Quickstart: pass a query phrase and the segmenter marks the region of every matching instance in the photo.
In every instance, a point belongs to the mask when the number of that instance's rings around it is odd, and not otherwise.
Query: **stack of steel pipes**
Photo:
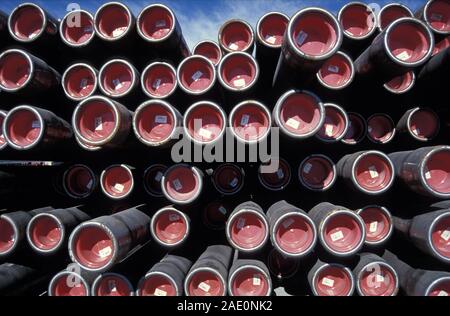
[[[36,3],[22,3],[8,14],[0,12],[0,295],[101,296],[354,296],[450,296],[450,129],[449,96],[450,52],[450,1],[428,0],[415,13],[401,3],[389,3],[377,11],[363,2],[350,2],[334,13],[318,7],[302,7],[290,17],[280,12],[267,12],[254,26],[236,16],[217,29],[217,41],[205,40],[188,47],[189,25],[181,25],[172,9],[162,4],[148,5],[136,15],[121,2],[105,2],[95,13],[76,9],[57,19]]]

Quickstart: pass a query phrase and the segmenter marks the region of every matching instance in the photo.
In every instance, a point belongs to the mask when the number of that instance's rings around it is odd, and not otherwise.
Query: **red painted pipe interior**
[[[380,12],[379,19],[379,23],[382,30],[386,29],[391,23],[401,18],[406,17],[412,17],[410,12],[402,6],[396,5],[394,4],[384,9]]]
[[[290,179],[290,172],[291,174],[290,166],[283,160],[278,160],[279,166],[277,171],[272,173],[264,173],[260,171],[259,172],[259,173],[264,184],[272,188],[280,188],[285,186],[289,183]]]
[[[232,281],[231,286],[231,291],[234,296],[266,296],[270,288],[270,284],[266,276],[257,269],[250,266],[248,266],[236,272]]]
[[[367,207],[362,210],[359,214],[363,220],[365,224],[366,233],[365,240],[369,242],[377,242],[384,239],[389,233],[392,227],[392,223],[390,219],[381,208],[377,207]]]
[[[168,167],[166,167],[162,165],[155,165],[148,169],[145,175],[145,184],[148,190],[153,193],[158,194],[162,194],[161,189],[161,182],[162,176],[165,172],[167,168]]]
[[[180,84],[185,88],[190,91],[198,93],[203,92],[210,88],[213,83],[214,70],[211,64],[200,58],[192,57],[185,60],[180,69]]]
[[[172,169],[166,173],[165,178],[165,189],[169,196],[173,199],[179,201],[186,201],[196,196],[201,189],[200,180],[190,167],[183,166],[179,166],[176,168]]]
[[[26,82],[31,75],[31,68],[32,66],[27,58],[23,55],[19,53],[15,52],[11,52],[4,55],[0,60],[0,81],[2,86],[8,89],[17,89],[23,87]]]
[[[139,296],[155,296],[157,295],[162,296],[176,296],[177,294],[176,287],[170,279],[163,275],[153,274],[146,277],[144,281],[141,285],[139,289]]]
[[[189,113],[186,119],[187,124],[187,128],[190,136],[194,139],[200,142],[210,142],[216,139],[224,129],[226,124],[222,115],[218,109],[207,104],[200,104],[192,109]]]
[[[303,135],[309,133],[317,128],[321,120],[320,104],[310,95],[302,93],[297,93],[289,96],[280,107],[280,112],[279,116],[281,123],[288,131],[297,135]]]
[[[51,216],[43,215],[36,218],[32,223],[30,230],[30,237],[31,241],[36,248],[43,250],[51,250],[55,248],[61,240],[62,234],[60,223]]]
[[[431,111],[425,109],[421,109],[413,113],[410,118],[410,123],[408,127],[413,134],[418,137],[425,140],[432,138],[438,133],[439,127],[439,119],[435,113]]]
[[[8,119],[6,127],[5,125],[7,134],[11,142],[20,147],[25,147],[34,144],[38,139],[41,132],[42,127],[39,120],[38,116],[32,111],[27,109],[20,109],[11,114]]]
[[[103,187],[106,192],[110,195],[116,197],[121,197],[127,195],[132,189],[133,181],[133,177],[129,170],[122,166],[114,166],[105,170],[103,177]]]
[[[215,201],[210,203],[205,207],[204,214],[205,218],[206,216],[206,221],[212,225],[217,226],[223,227],[225,224],[227,217],[227,215],[228,211],[226,206],[222,203],[218,201]]]
[[[340,54],[336,54],[326,61],[323,65],[319,71],[319,78],[327,85],[335,88],[339,88],[345,86],[349,81],[352,77],[353,73],[351,65],[349,60]]]
[[[323,124],[317,134],[320,139],[327,140],[334,140],[342,137],[345,131],[347,123],[343,112],[339,109],[329,106],[325,106],[325,119]]]
[[[69,275],[61,275],[54,281],[53,286],[53,296],[87,296],[88,290],[84,285],[79,278]],[[72,286],[68,286],[75,282],[77,282]]]
[[[183,216],[178,212],[174,210],[167,209],[157,215],[157,217],[154,221],[154,232],[160,241],[166,244],[175,244],[181,241],[187,237],[186,235],[188,228],[187,224]]]
[[[232,55],[223,60],[222,61],[221,76],[224,82],[230,87],[236,89],[242,89],[247,87],[251,85],[256,79],[256,69],[257,67],[254,61],[249,57],[245,55]]]
[[[104,229],[98,226],[86,226],[79,229],[73,240],[73,246],[72,250],[75,257],[80,265],[94,269],[104,268],[111,260],[115,251],[113,241],[109,236]]]
[[[113,39],[122,36],[128,30],[129,26],[128,26],[131,18],[128,13],[126,9],[120,5],[116,4],[109,4],[102,8],[97,14],[95,23],[100,33],[105,37],[109,39]]]
[[[4,145],[6,144],[6,140],[3,133],[3,124],[5,117],[4,115],[0,113],[0,148]]]
[[[355,144],[361,141],[365,134],[365,122],[363,122],[361,117],[358,116],[351,113],[348,114],[349,123],[347,131],[343,139],[344,142],[347,143],[351,144]]]
[[[290,257],[285,257],[279,252],[274,249],[270,253],[268,257],[268,267],[272,273],[277,277],[287,277],[292,275],[296,273],[299,267],[298,260]]]
[[[155,40],[161,40],[165,38],[171,31],[174,27],[174,22],[170,13],[167,9],[158,6],[154,6],[146,9],[145,11],[141,13],[138,26],[144,36],[150,39]]]
[[[352,284],[351,277],[347,271],[340,267],[329,265],[322,269],[316,278],[314,286],[319,296],[345,296],[349,294],[352,290]]]
[[[177,80],[176,78],[176,74],[173,69],[166,65],[162,64],[156,64],[149,68],[148,68],[144,75],[144,86],[146,90],[150,95],[161,98],[167,96],[176,88],[176,84]]]
[[[218,167],[215,171],[213,175],[214,182],[219,189],[224,192],[230,193],[235,192],[241,187],[243,180],[243,175],[240,169],[236,165],[230,164],[225,164]]]
[[[435,225],[431,233],[432,237],[431,239],[433,246],[438,253],[448,259],[450,259],[450,215],[448,214],[442,217]]]
[[[335,176],[333,169],[333,165],[326,159],[322,157],[318,156],[313,156],[304,162],[299,170],[299,175],[305,184],[314,189],[324,189],[328,187],[332,183]]]
[[[450,297],[450,281],[447,277],[447,279],[441,280],[434,285],[431,289],[428,295],[429,296],[438,296],[446,293],[448,297],[449,295]]]
[[[442,51],[443,51],[449,47],[450,47],[450,36],[447,36],[447,37],[443,39],[436,43],[435,42],[435,47],[434,45],[432,56],[434,56]]]
[[[284,34],[287,28],[288,20],[285,16],[275,13],[267,15],[260,23],[259,26],[258,33],[261,39],[266,43],[272,46],[282,47],[283,40]]]
[[[172,113],[167,107],[161,104],[155,103],[144,108],[137,113],[136,120],[137,131],[142,138],[149,142],[156,143],[164,141],[169,138],[173,131],[175,127],[175,118]]]
[[[64,86],[66,93],[75,98],[80,99],[85,98],[89,96],[94,92],[96,80],[96,75],[91,69],[83,65],[79,65],[74,67],[66,73],[65,77]]]
[[[354,174],[356,181],[361,187],[369,191],[376,192],[381,190],[391,183],[392,179],[394,176],[394,172],[391,167],[386,158],[376,154],[368,154],[361,157],[355,167]]]
[[[26,5],[21,8],[13,12],[10,26],[15,36],[22,40],[31,40],[41,32],[45,26],[44,23],[44,17],[41,12],[37,7],[30,5]]]
[[[310,223],[302,216],[293,214],[286,217],[281,220],[275,229],[275,239],[278,246],[283,250],[288,253],[293,254],[301,254],[307,251],[311,246],[315,238],[315,234],[313,228]]]
[[[15,237],[14,229],[10,222],[0,217],[0,254],[9,251],[13,246],[16,240],[16,235]]]
[[[435,30],[443,32],[450,32],[450,3],[446,0],[434,0],[430,4],[426,13],[427,18],[430,23],[432,28]]]
[[[67,16],[67,17],[63,22],[63,30],[62,30],[64,38],[70,43],[74,44],[81,45],[87,42],[95,35],[94,30],[94,22],[90,15],[84,12],[77,11]]]
[[[95,180],[89,169],[83,166],[75,166],[70,169],[66,174],[64,181],[65,181],[65,186],[69,192],[73,195],[82,197],[92,192],[93,190],[93,185]]]
[[[219,64],[222,55],[220,49],[214,43],[206,41],[204,41],[196,46],[194,51],[193,54],[196,55],[200,55],[205,57],[209,59],[213,64],[217,66]]]
[[[409,21],[405,21],[393,27],[387,35],[388,48],[395,57],[401,61],[407,63],[414,63],[423,59],[426,55],[431,45],[426,28],[421,25]]]
[[[355,3],[347,6],[342,12],[340,19],[341,24],[344,32],[354,38],[359,38],[365,36],[371,32],[375,26],[376,20],[375,16],[368,6],[360,4]]]
[[[398,287],[395,277],[394,271],[390,268],[384,265],[375,264],[377,265],[369,267],[362,273],[358,281],[360,290],[367,296],[389,296],[393,295],[396,291]]]
[[[256,141],[263,137],[267,132],[270,127],[270,119],[265,111],[258,104],[247,103],[239,107],[234,113],[232,120],[232,127],[235,133],[242,139],[249,141]]]
[[[351,252],[360,244],[361,240],[365,238],[359,225],[359,222],[352,216],[348,214],[337,213],[333,215],[332,214],[330,219],[327,222],[323,232],[323,238],[327,245],[336,252],[343,253]]]
[[[247,212],[243,212],[238,215],[234,217],[229,229],[230,236],[234,243],[240,247],[244,249],[251,249],[256,248],[262,244],[266,238],[268,233],[265,226],[263,221],[260,217],[253,213]]]
[[[101,278],[97,284],[96,293],[93,295],[100,296],[133,296],[133,290],[130,286],[128,282],[122,277],[117,276],[113,275],[108,275]]]
[[[414,83],[414,73],[410,71],[402,75],[396,77],[391,80],[385,84],[389,89],[395,92],[400,93],[401,93],[409,89]]]
[[[244,23],[239,21],[234,21],[227,24],[222,30],[220,41],[223,46],[233,51],[244,51],[253,44],[252,30]]]
[[[445,150],[434,153],[430,156],[426,162],[425,173],[425,177],[427,184],[435,191],[444,194],[450,194],[450,150]]]
[[[291,36],[296,47],[306,55],[317,56],[321,56],[326,54],[333,50],[337,44],[338,36],[338,27],[330,17],[324,13],[316,11],[309,11],[298,17],[294,25]]]
[[[220,296],[225,294],[225,286],[219,276],[214,273],[210,271],[204,270],[200,270],[193,273],[191,278],[187,287],[189,296]]]
[[[90,141],[102,141],[109,137],[113,132],[117,124],[117,120],[115,112],[109,104],[102,100],[92,100],[85,103],[79,110],[76,120],[77,128],[80,134],[86,139]]]
[[[133,84],[133,80],[137,80],[133,76],[133,71],[126,63],[122,62],[113,62],[103,69],[101,74],[100,83],[105,90],[113,96],[117,96],[122,95],[126,93],[132,88]]]
[[[382,115],[375,115],[368,119],[367,123],[368,127],[368,135],[373,141],[381,143],[386,143],[390,141],[394,135],[395,127],[392,121],[388,116]]]

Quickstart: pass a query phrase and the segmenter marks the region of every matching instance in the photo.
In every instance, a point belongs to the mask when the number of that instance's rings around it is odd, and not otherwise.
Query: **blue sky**
[[[199,41],[205,39],[217,40],[217,33],[220,26],[223,22],[231,18],[240,18],[246,20],[255,27],[257,21],[261,16],[270,11],[280,11],[290,16],[300,9],[307,6],[317,6],[322,7],[336,13],[348,0],[158,0],[157,2],[165,4],[172,8],[180,22],[187,41],[191,48]],[[78,3],[82,9],[95,13],[98,7],[108,0],[35,0],[30,1],[38,4],[45,8],[48,12],[57,18],[61,18],[66,12],[68,3]],[[145,0],[125,0],[121,2],[129,6],[135,15],[139,13],[141,9],[150,4],[156,2]],[[0,0],[0,9],[9,14],[14,7],[25,1],[15,0]],[[406,5],[415,12],[426,0],[395,0]],[[381,0],[377,1],[359,0],[366,3],[376,3],[380,7],[389,2],[393,2],[393,0]]]

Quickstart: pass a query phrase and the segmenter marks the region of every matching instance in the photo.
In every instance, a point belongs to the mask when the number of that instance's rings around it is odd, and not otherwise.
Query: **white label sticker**
[[[261,280],[259,276],[258,275],[254,275],[253,278],[253,285],[256,286],[260,286],[261,284]]]
[[[370,168],[369,166],[369,172],[372,179],[375,178],[376,178],[380,175],[379,174],[375,166],[371,166]]]
[[[205,292],[209,292],[210,288],[210,286],[204,282],[201,282],[198,286],[198,288],[204,291]]]
[[[368,128],[368,132],[371,133],[372,132],[372,128],[370,125]]]
[[[80,87],[81,89],[85,89],[87,87],[88,81],[86,78],[83,78],[80,83]]]
[[[399,59],[404,61],[408,60],[411,56],[410,55],[407,51],[403,51],[403,52],[395,56]]]
[[[95,120],[94,125],[95,123],[95,131],[101,131],[103,130],[102,117],[96,117]]]
[[[373,233],[377,231],[378,222],[376,221],[372,222],[371,222],[369,226],[369,232]]]
[[[153,84],[153,88],[156,89],[158,89],[160,87],[161,83],[161,78],[160,80],[159,78],[155,80]]]
[[[325,127],[325,131],[326,135],[331,137],[332,135],[333,137],[333,132],[334,126],[330,124],[326,124]]]
[[[231,180],[229,184],[229,185],[234,188],[237,186],[239,180],[237,178],[233,178],[232,182]]]
[[[86,188],[90,190],[93,186],[93,180],[92,179],[87,183]]]
[[[445,291],[441,290],[441,292],[440,290],[437,296],[449,296],[449,294]]]
[[[225,208],[226,207],[220,206],[218,210],[220,211],[218,212],[220,212],[224,215],[226,215],[227,212]]]
[[[32,128],[40,128],[40,122],[38,121],[33,121],[32,124]]]
[[[308,36],[308,34],[302,31],[300,31],[298,35],[296,40],[297,40],[298,45],[302,45],[305,41]]]
[[[431,20],[438,21],[442,21],[443,16],[441,14],[433,13],[431,15]]]
[[[266,42],[270,43],[271,44],[275,44],[276,42],[276,37],[271,35],[267,35],[265,38]]]
[[[243,87],[247,84],[246,83],[244,79],[236,79],[233,81],[233,85],[236,87]]]
[[[165,27],[166,25],[166,21],[164,20],[159,20],[157,21],[156,22],[156,27]]]
[[[210,139],[212,136],[212,132],[206,129],[202,128],[200,128],[198,134],[204,138],[206,138]]]
[[[238,229],[242,229],[245,225],[245,219],[243,218],[239,218],[238,222],[236,226]]]
[[[425,174],[425,178],[427,179],[431,179],[431,174],[428,170]]]
[[[181,217],[177,214],[170,214],[169,217],[169,221],[174,222],[179,220],[180,218]]]
[[[114,187],[114,189],[120,193],[122,193],[124,189],[124,185],[119,183],[116,183]]]
[[[111,254],[112,250],[110,246],[104,248],[100,250],[99,251],[100,258],[101,257],[103,258],[109,256]]]
[[[445,241],[449,241],[450,239],[450,228],[446,228],[448,229],[446,230],[441,234],[441,238],[445,240]]]
[[[343,231],[338,231],[330,235],[332,241],[334,242],[340,240],[344,238],[344,236],[342,232]]]
[[[321,283],[326,286],[331,287],[335,286],[334,285],[334,280],[326,277],[323,278]]]
[[[283,169],[281,169],[281,168],[277,170],[276,174],[278,178],[279,180],[280,178],[280,180],[284,178],[284,174]]]
[[[33,33],[29,34],[28,38],[31,39],[37,36],[37,33]]]
[[[229,48],[229,49],[234,50],[238,50],[239,48],[239,46],[238,45],[234,43],[230,43]]]
[[[117,288],[115,280],[109,280],[108,283],[108,287],[110,292],[117,292]]]
[[[154,295],[157,296],[167,296],[167,292],[158,288],[156,288],[154,292]]]
[[[200,71],[195,72],[192,76],[192,78],[195,82],[196,81],[202,77],[203,73]]]
[[[300,122],[294,118],[290,118],[286,121],[286,125],[295,129],[299,129],[298,128],[300,124]]]
[[[242,116],[240,124],[242,125],[240,126],[244,126],[248,124],[249,122],[250,116],[246,114]]]
[[[120,79],[114,79],[113,82],[114,86],[116,90],[122,88],[123,86],[122,81],[121,83]]]
[[[338,73],[340,69],[338,68],[340,67],[331,65],[328,67],[328,71],[332,72],[333,73]]]
[[[159,171],[156,175],[154,179],[159,182],[159,180],[160,182],[163,176],[163,173]]]
[[[310,172],[312,168],[312,164],[310,163],[306,163],[303,169],[304,173],[309,174],[309,172]]]
[[[167,122],[167,116],[163,115],[159,115],[155,116],[155,123],[162,124],[166,124]]]
[[[179,179],[175,179],[172,183],[175,189],[176,190],[178,191],[182,189],[182,185]]]
[[[127,28],[128,27],[118,27],[120,28],[116,28],[115,31],[114,29],[112,33],[113,37],[117,37],[123,34]]]
[[[288,218],[290,219],[285,219],[287,220],[283,221],[283,227],[286,229],[295,222],[294,221],[292,218]]]
[[[84,27],[84,32],[88,33],[92,33],[94,29],[92,25]]]
[[[376,282],[379,283],[384,283],[385,279],[383,275],[377,274],[375,278]]]

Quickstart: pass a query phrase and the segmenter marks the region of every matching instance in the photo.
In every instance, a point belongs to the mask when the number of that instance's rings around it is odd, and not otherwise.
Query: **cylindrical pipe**
[[[226,226],[226,235],[229,242],[234,248],[245,253],[255,252],[264,247],[269,237],[269,225],[265,214],[262,208],[257,204],[251,201],[242,203],[235,208],[228,218]]]
[[[99,87],[103,94],[111,98],[122,98],[134,94],[137,90],[140,83],[140,75],[136,68],[128,61],[123,59],[112,59],[105,63],[100,70],[98,76]]]
[[[380,32],[384,31],[391,23],[401,18],[406,17],[413,17],[413,13],[407,6],[400,3],[388,3],[382,7],[378,13],[377,22],[377,27]]]
[[[62,19],[59,26],[59,33],[62,40],[66,45],[77,50],[92,46],[92,43],[96,41],[96,36],[94,24],[94,18],[90,12],[81,9],[79,10],[73,10],[67,13]]]
[[[189,217],[186,214],[171,206],[167,206],[157,211],[153,216],[150,225],[150,232],[156,242],[160,245],[167,248],[174,248],[179,246],[185,242],[188,238],[191,230]]]
[[[48,296],[90,296],[90,280],[86,279],[83,273],[78,273],[74,271],[69,271],[65,270],[56,274],[50,281],[48,288]]]
[[[337,169],[338,175],[344,179],[350,187],[366,194],[373,195],[382,194],[391,188],[393,184],[395,176],[395,171],[393,162],[391,161],[391,157],[379,151],[369,150],[371,151],[363,151],[347,155],[341,158],[337,164]]]
[[[438,36],[444,36],[450,34],[450,27],[449,18],[450,4],[445,0],[428,0],[425,5],[416,11],[415,16],[419,18],[424,21],[433,32]]]
[[[41,108],[26,105],[22,105],[14,108],[8,112],[3,124],[3,134],[10,147],[19,150],[28,150],[38,148],[48,147],[59,144],[73,137],[73,133],[70,124],[65,121],[51,112]]]
[[[308,281],[314,296],[352,296],[355,286],[355,281],[352,273],[349,268],[337,263],[326,263],[318,260],[308,273]]]
[[[431,97],[438,96],[446,97],[446,77],[450,69],[450,47],[447,47],[446,49],[437,54],[426,63],[420,71],[418,75],[418,84],[420,84],[422,91],[427,92],[426,95]]]
[[[269,270],[263,262],[256,260],[249,260],[237,259],[230,268],[228,279],[228,293],[232,296],[270,296],[273,289]]]
[[[397,124],[396,129],[399,133],[406,134],[414,139],[422,142],[426,142],[431,140],[437,136],[439,132],[440,128],[440,120],[438,114],[431,109],[419,107],[416,107],[405,112],[405,113],[400,119]]]
[[[316,138],[325,143],[336,143],[340,141],[345,135],[347,131],[349,122],[348,117],[345,111],[341,106],[331,103],[324,103],[325,116],[323,124],[317,133],[315,134]]]
[[[366,233],[365,240],[365,245],[370,246],[381,246],[387,243],[387,241],[391,238],[393,231],[394,226],[392,217],[390,213],[386,207],[375,205],[369,205],[355,211],[361,217],[365,224],[365,229]]]
[[[185,164],[175,164],[167,169],[162,178],[161,183],[162,192],[167,199],[173,203],[183,205],[194,202],[200,195],[204,188],[203,181],[203,172],[196,167]]]
[[[298,178],[301,184],[306,188],[312,191],[316,191],[323,192],[328,190],[332,188],[337,178],[337,172],[336,167],[333,161],[328,157],[324,155],[318,154],[314,154],[305,158],[300,164],[298,170]]]
[[[414,72],[413,71],[409,71],[407,72],[388,81],[388,82],[384,83],[383,87],[389,92],[395,95],[405,94],[406,93],[410,91],[415,85],[416,80],[416,76]]]
[[[367,124],[365,119],[360,114],[353,112],[348,112],[347,114],[349,122],[347,132],[341,140],[341,142],[347,145],[356,145],[360,143],[365,139],[367,132]]]
[[[74,164],[65,170],[62,176],[61,181],[63,193],[72,198],[77,199],[81,199],[89,197],[93,193],[96,188],[98,184],[98,177],[94,173],[92,169],[86,165],[82,164]]]
[[[102,192],[109,198],[115,200],[125,199],[126,197],[130,196],[134,189],[135,184],[133,172],[133,168],[129,166],[122,164],[115,164],[117,165],[112,165],[103,170],[100,177],[100,184]]]
[[[339,51],[326,61],[319,70],[316,75],[318,83],[323,87],[327,89],[334,91],[342,90],[350,86],[354,79],[355,71],[353,61],[350,56],[341,51]]]
[[[105,3],[99,7],[94,16],[94,24],[95,32],[100,39],[107,43],[120,45],[125,41],[129,40],[134,37],[135,27],[135,18],[130,9],[125,5],[119,2],[112,2],[114,1]]]
[[[370,116],[367,120],[367,136],[370,141],[376,144],[386,144],[390,142],[394,139],[396,132],[395,124],[392,119],[388,114],[382,113],[377,113]]]
[[[261,185],[268,190],[273,191],[280,191],[286,189],[290,182],[292,174],[291,167],[285,159],[281,158],[277,159],[273,158],[268,161],[261,164],[258,169],[258,179]],[[269,172],[265,169],[269,167],[273,163],[278,165],[277,170],[273,172]]]
[[[285,280],[291,278],[298,272],[299,268],[299,261],[295,258],[284,256],[276,249],[271,249],[268,255],[267,261],[267,265],[271,273],[276,279],[280,281]]]
[[[0,151],[2,151],[6,149],[8,145],[8,143],[4,135],[3,128],[4,122],[7,115],[7,112],[2,110],[0,110]]]
[[[244,169],[235,164],[228,163],[224,163],[215,168],[211,176],[212,183],[214,187],[220,194],[225,195],[234,195],[240,192],[244,186],[245,177],[245,173]]]
[[[275,203],[267,210],[267,216],[270,227],[270,236],[273,246],[281,253],[285,256],[295,258],[300,258],[309,254],[315,247],[317,240],[317,233],[315,225],[306,212],[290,204],[283,200]]]
[[[176,93],[178,85],[176,70],[170,63],[155,61],[157,62],[152,62],[146,67],[142,73],[141,78],[141,86],[144,93],[149,97],[155,99],[167,99],[173,97]]]
[[[143,181],[144,179],[144,188],[146,192],[150,195],[154,197],[162,197],[164,196],[162,192],[161,185],[161,181],[163,176],[167,169],[167,166],[162,164],[153,164],[148,167],[144,172]]]
[[[24,291],[29,284],[42,277],[42,273],[32,267],[13,263],[4,263],[0,265],[0,294],[7,296],[22,295]]]
[[[206,57],[199,55],[192,55],[182,60],[177,69],[177,78],[178,84],[182,91],[190,98],[196,98],[201,97],[204,99],[219,99],[216,69],[213,63]]]
[[[193,49],[193,54],[195,55],[199,55],[203,56],[207,58],[216,66],[218,66],[223,56],[222,51],[220,47],[216,42],[208,40],[198,42]]]
[[[95,68],[88,64],[84,63],[75,63],[68,67],[64,73],[62,77],[61,82],[65,95],[70,99],[74,101],[80,101],[87,98],[92,96],[96,92],[98,84],[98,72]]]
[[[124,275],[116,273],[102,273],[93,281],[91,289],[91,296],[134,296],[134,289],[132,285],[128,279]]]
[[[255,37],[253,28],[249,25],[246,21],[238,19],[232,19],[225,22],[220,28],[218,34],[218,42],[225,54],[230,53],[238,51],[247,53],[252,54],[254,47]]]
[[[228,214],[232,212],[229,208],[228,203],[224,203],[223,201],[219,200],[215,200],[206,204],[202,211],[202,221],[204,225],[208,228],[212,230],[223,230],[225,227]]]
[[[394,163],[397,175],[408,187],[417,192],[427,196],[444,199],[450,197],[450,166],[448,162],[450,158],[450,146],[435,146],[433,147],[425,147],[410,151],[397,152],[389,155],[389,157]]]

